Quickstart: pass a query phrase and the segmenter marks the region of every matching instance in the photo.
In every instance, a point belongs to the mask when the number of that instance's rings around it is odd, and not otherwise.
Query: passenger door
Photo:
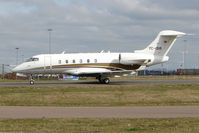
[[[51,56],[44,56],[44,73],[51,73],[52,71],[52,61]]]

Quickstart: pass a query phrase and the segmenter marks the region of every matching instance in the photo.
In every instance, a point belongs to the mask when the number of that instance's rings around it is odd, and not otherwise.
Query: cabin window
[[[37,61],[39,61],[39,58],[30,58],[26,60],[26,62]]]
[[[90,59],[87,59],[87,63],[90,63]]]
[[[65,60],[65,63],[68,64],[68,60]]]
[[[73,63],[75,63],[75,60],[73,60]]]
[[[32,61],[39,61],[39,58],[32,58]]]
[[[83,63],[83,60],[81,58],[79,62],[82,63]]]
[[[97,59],[94,59],[94,62],[97,63]]]
[[[61,64],[61,60],[58,60],[58,64]]]

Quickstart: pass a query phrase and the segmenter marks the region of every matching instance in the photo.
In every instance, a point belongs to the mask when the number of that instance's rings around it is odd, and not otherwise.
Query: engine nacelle
[[[131,53],[133,54],[120,54],[120,55],[119,59],[121,64],[128,65],[143,65],[145,62],[146,64],[151,61],[151,58],[152,57],[141,54],[135,54]]]
[[[152,60],[150,60],[152,61],[148,63],[147,66],[149,66],[162,63],[166,62],[170,59],[169,58],[168,56],[154,56]]]

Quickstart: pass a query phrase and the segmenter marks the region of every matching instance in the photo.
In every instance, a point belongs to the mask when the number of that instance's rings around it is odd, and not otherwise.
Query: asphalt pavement
[[[198,79],[182,80],[177,80],[165,79],[163,80],[129,80],[111,81],[109,85],[126,85],[143,84],[173,84],[190,83],[199,83],[199,81]],[[81,81],[47,81],[43,82],[39,81],[40,82],[35,82],[35,86],[58,86],[75,85],[102,85],[97,81],[92,81],[94,80],[88,81],[83,81],[79,80]],[[0,86],[29,86],[29,82],[27,81],[25,82],[0,82]]]
[[[38,118],[172,118],[199,117],[199,106],[155,106],[133,107],[34,107],[14,106],[0,106],[0,118],[17,119]]]

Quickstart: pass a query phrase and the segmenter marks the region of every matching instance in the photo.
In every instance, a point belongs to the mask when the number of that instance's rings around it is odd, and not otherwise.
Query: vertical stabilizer
[[[182,36],[186,35],[185,33],[176,31],[166,30],[165,31],[161,31],[153,42],[147,47],[143,50],[136,50],[135,53],[143,53],[155,55],[162,56],[166,56],[169,51],[175,42],[177,38]]]

